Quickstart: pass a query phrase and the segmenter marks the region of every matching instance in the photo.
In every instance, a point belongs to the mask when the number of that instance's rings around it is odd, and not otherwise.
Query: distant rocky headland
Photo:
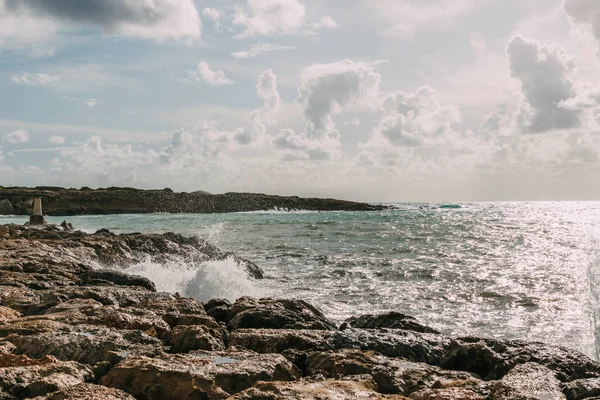
[[[234,257],[241,271],[258,280],[263,276],[258,265],[220,250],[204,240],[172,234],[156,235],[137,234],[115,235],[105,229],[92,234],[75,231],[66,226],[25,227],[18,225],[0,225],[0,400],[30,399],[128,400],[361,399],[466,400],[564,400],[597,399],[600,394],[600,364],[573,349],[523,341],[442,335],[411,317],[398,313],[356,316],[339,325],[304,300],[240,298],[233,303],[218,298],[204,303],[175,294],[157,292],[154,283],[144,277],[124,274],[122,268],[147,259],[168,261],[170,257],[189,258],[193,263]]]
[[[82,188],[38,187],[33,188],[19,187],[0,187],[0,215],[28,215],[31,211],[33,198],[42,198],[45,214],[55,216],[119,214],[154,213],[158,212],[173,213],[220,213],[257,211],[277,209],[323,211],[370,211],[383,210],[384,206],[332,199],[289,197],[249,193],[212,194],[200,191],[189,193],[177,193],[170,189],[154,190],[114,187],[99,189]]]

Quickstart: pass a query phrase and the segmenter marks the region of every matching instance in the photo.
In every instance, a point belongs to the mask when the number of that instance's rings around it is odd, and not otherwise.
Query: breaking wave
[[[178,293],[183,296],[191,297],[204,302],[214,298],[223,298],[233,301],[242,296],[248,296],[261,297],[261,290],[256,281],[247,275],[243,268],[232,258],[195,263],[188,262],[178,258],[163,262],[155,262],[149,257],[144,261],[126,268],[125,272],[145,277],[153,281],[158,291],[163,292]]]

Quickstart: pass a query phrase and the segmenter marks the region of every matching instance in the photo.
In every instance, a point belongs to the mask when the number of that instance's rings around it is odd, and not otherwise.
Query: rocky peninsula
[[[276,196],[263,194],[241,193],[212,194],[200,191],[189,193],[175,193],[172,189],[154,190],[112,187],[103,189],[92,189],[85,187],[79,189],[54,187],[0,187],[0,215],[30,215],[33,197],[43,199],[45,214],[55,216],[154,213],[158,212],[173,213],[221,213],[257,211],[277,209],[323,211],[370,211],[383,210],[383,206],[332,199],[289,197]]]
[[[241,298],[233,303],[218,298],[204,303],[175,294],[159,293],[148,279],[123,273],[122,268],[149,257],[158,262],[173,257],[187,257],[193,263],[235,257],[242,272],[261,280],[262,272],[256,264],[220,250],[204,240],[172,234],[157,235],[131,234],[117,236],[103,229],[92,235],[72,230],[66,227],[48,226],[38,228],[15,225],[0,226],[0,399],[170,400],[183,399],[363,399],[463,400],[600,399],[600,364],[572,349],[522,341],[445,336],[409,316],[398,314],[355,316],[339,326],[303,300]]]

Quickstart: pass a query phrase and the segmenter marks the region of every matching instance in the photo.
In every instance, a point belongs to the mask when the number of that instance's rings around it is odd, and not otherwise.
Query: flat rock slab
[[[134,397],[118,389],[92,384],[82,384],[74,386],[51,393],[47,395],[34,398],[33,400],[135,400]]]
[[[305,380],[293,382],[261,382],[253,387],[231,397],[230,400],[240,400],[263,399],[276,400],[299,399],[329,400],[352,399],[369,399],[377,400],[381,399],[398,400],[410,400],[409,398],[399,395],[385,395],[381,394],[376,391],[376,385],[371,381],[366,379],[364,380]]]
[[[556,377],[555,373],[546,367],[533,363],[526,363],[515,367],[492,388],[492,400],[566,400],[566,396],[562,393],[560,381]]]
[[[37,360],[24,356],[17,356],[10,354],[2,354],[0,358],[0,390],[11,395],[21,398],[26,398],[40,396],[86,382],[91,381],[94,376],[90,367],[71,361],[66,362],[60,361],[53,357],[45,357]]]
[[[116,365],[101,381],[102,385],[119,388],[138,398],[149,400],[219,399],[223,399],[251,387],[260,381],[290,381],[298,379],[301,374],[290,362],[281,355],[269,354],[260,355],[252,352],[195,352],[181,355],[166,355],[155,358],[140,357],[129,358]]]
[[[573,381],[568,383],[564,385],[563,390],[568,400],[577,400],[588,399],[596,396],[600,396],[600,378],[591,378],[587,379],[582,379]]]

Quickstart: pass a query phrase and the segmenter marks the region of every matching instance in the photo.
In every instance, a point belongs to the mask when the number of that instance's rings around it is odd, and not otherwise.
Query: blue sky
[[[428,200],[586,200],[599,198],[599,76],[600,4],[594,0],[330,0],[323,2],[304,0],[59,0],[0,0],[0,185],[126,186],[219,192],[244,191],[339,197],[372,201]]]

